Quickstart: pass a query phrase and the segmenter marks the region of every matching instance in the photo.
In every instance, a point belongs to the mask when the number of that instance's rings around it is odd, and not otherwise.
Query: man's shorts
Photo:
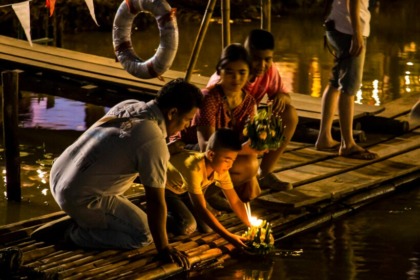
[[[335,58],[330,80],[330,85],[338,89],[342,92],[349,95],[355,95],[360,88],[362,83],[363,71],[366,49],[366,38],[364,38],[364,46],[359,56],[351,56],[349,52],[352,41],[352,35],[346,34],[334,30],[332,31],[327,31],[326,34],[329,43],[333,48],[335,52]]]

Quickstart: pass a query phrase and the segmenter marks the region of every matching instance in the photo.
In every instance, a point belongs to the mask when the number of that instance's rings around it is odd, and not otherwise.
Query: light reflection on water
[[[372,31],[367,44],[367,50],[362,87],[357,97],[357,102],[362,104],[381,105],[404,95],[420,91],[420,37],[413,34],[420,32],[417,16],[409,10],[411,6],[403,5],[396,10],[373,12],[372,19]],[[319,16],[314,15],[301,17],[291,15],[273,19],[272,32],[275,37],[276,50],[274,60],[289,91],[320,97],[328,81],[334,57],[323,47],[323,35],[324,31]],[[64,36],[63,48],[114,58],[111,33],[103,32],[91,32],[87,33],[69,34]],[[213,21],[209,27],[200,52],[194,72],[201,75],[209,76],[213,73],[222,48],[221,37],[221,25]],[[186,71],[199,25],[179,22],[179,48],[171,69],[179,71]],[[151,26],[146,29],[133,31],[132,40],[133,45],[138,55],[144,59],[151,57],[154,53],[159,43],[158,31],[156,26]],[[251,29],[260,27],[258,20],[249,22],[234,22],[231,26],[231,42],[242,42]]]
[[[283,254],[279,257],[274,257],[272,261],[260,259],[261,260],[244,261],[220,270],[216,270],[207,275],[195,277],[200,280],[215,279],[261,279],[290,280],[294,279],[315,280],[326,280],[361,279],[366,280],[379,279],[383,280],[408,279],[420,279],[420,227],[418,227],[418,218],[420,214],[420,180],[412,188],[412,190],[397,194],[388,199],[383,199],[358,211],[354,214],[325,226],[308,231],[279,242],[278,247],[285,252],[298,252],[302,250],[301,254]]]
[[[105,114],[108,108],[54,96],[26,92],[22,92],[22,97],[19,101],[19,136],[21,168],[21,180],[22,202],[18,203],[6,200],[5,170],[3,153],[4,149],[0,145],[1,158],[0,165],[2,172],[2,178],[0,184],[0,225],[11,223],[60,210],[51,196],[49,189],[49,173],[53,160],[88,127]],[[139,190],[132,188],[130,194]]]

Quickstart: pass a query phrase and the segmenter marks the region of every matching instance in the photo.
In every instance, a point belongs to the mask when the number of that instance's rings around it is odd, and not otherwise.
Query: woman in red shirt
[[[255,115],[257,108],[257,104],[254,98],[242,89],[248,80],[249,74],[251,67],[249,55],[245,48],[239,44],[231,44],[224,49],[220,59],[216,67],[217,73],[220,77],[219,83],[202,90],[204,97],[203,107],[196,114],[191,127],[182,133],[181,139],[188,144],[198,144],[200,150],[204,152],[208,140],[215,130],[219,128],[231,128],[239,134],[243,142],[242,148],[233,166],[230,171],[231,178],[241,200],[245,202],[251,200],[260,194],[261,191],[258,184],[257,175],[259,166],[258,155],[264,152],[252,149],[249,145],[249,141],[243,136],[242,132],[248,119]]]

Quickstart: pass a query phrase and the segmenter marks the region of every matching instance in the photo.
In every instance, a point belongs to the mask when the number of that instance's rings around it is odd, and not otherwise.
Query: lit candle
[[[263,220],[257,218],[253,216],[250,219],[251,226],[254,227],[258,227],[256,228],[260,227],[263,221]]]

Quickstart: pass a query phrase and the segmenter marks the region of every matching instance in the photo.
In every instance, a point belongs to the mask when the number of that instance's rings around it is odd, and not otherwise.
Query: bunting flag
[[[17,4],[12,4],[12,7],[20,22],[23,28],[28,41],[32,47],[32,43],[30,29],[30,14],[29,1],[24,1],[26,2],[15,3]]]
[[[46,0],[46,7],[49,8],[50,12],[50,18],[53,15],[55,7],[56,0]]]
[[[94,5],[93,0],[85,0],[86,5],[87,4],[90,14],[92,18],[98,27],[100,25],[98,24],[95,16]]]
[[[32,44],[30,22],[30,11],[29,2],[33,0],[28,0],[23,2],[13,4],[1,5],[0,4],[0,8],[7,7],[11,6],[18,18],[24,30],[26,37],[32,47]],[[98,27],[99,25],[96,19],[93,0],[85,0],[91,16]],[[46,6],[50,11],[50,18],[53,14],[55,8],[56,0],[46,0]]]

